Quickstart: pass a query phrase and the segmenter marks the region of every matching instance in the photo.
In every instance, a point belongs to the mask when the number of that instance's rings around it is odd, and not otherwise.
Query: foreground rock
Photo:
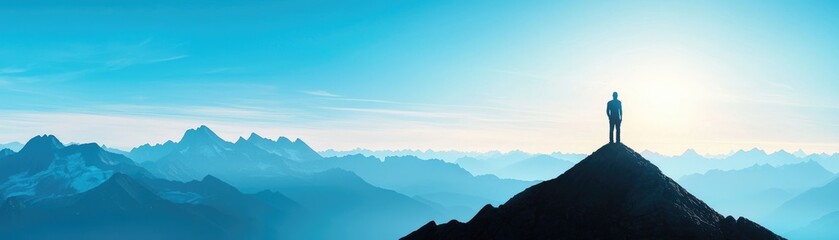
[[[453,221],[438,225],[432,221],[402,239],[784,239],[759,225],[745,218],[724,217],[688,192],[664,174],[654,165],[626,146],[618,143],[604,146],[560,176],[528,188],[497,208],[487,205],[467,223]]]

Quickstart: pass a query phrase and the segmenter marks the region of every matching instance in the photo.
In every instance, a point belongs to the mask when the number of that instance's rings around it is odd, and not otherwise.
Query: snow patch
[[[200,204],[202,200],[202,196],[196,193],[192,192],[168,191],[170,192],[163,192],[159,194],[161,198],[176,203]]]
[[[87,166],[80,154],[75,154],[60,158],[55,158],[46,170],[30,175],[27,171],[10,176],[8,180],[0,185],[3,199],[14,196],[34,196],[39,194],[37,190],[40,183],[45,181],[62,183],[58,187],[69,192],[78,193],[87,191],[101,184],[113,175],[113,170],[103,170],[93,166]]]

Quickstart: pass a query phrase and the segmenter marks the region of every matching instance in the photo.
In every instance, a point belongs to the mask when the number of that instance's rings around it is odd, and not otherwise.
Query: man
[[[616,132],[617,137],[616,138],[616,142],[620,143],[620,127],[622,119],[622,108],[621,103],[618,99],[618,93],[614,91],[612,95],[613,99],[607,103],[607,107],[606,112],[609,119],[610,129],[609,135],[610,143],[614,143],[613,138],[613,132]]]

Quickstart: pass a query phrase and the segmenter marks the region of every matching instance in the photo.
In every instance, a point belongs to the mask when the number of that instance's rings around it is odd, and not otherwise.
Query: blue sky
[[[604,106],[612,91],[619,91],[626,110],[623,138],[632,147],[676,154],[690,147],[706,153],[723,153],[736,149],[753,147],[821,152],[839,152],[839,112],[836,93],[839,88],[839,20],[837,4],[829,2],[752,1],[400,1],[87,1],[60,1],[0,2],[0,142],[24,141],[36,134],[53,133],[66,141],[95,142],[125,148],[179,138],[183,130],[206,124],[230,141],[252,131],[274,138],[280,135],[302,138],[316,148],[506,150],[590,152],[605,142],[608,130]]]

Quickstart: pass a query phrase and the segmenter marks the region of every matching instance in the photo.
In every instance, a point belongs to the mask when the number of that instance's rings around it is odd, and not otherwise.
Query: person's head
[[[613,99],[617,100],[618,96],[618,93],[617,92],[613,92],[612,96],[613,98]]]

